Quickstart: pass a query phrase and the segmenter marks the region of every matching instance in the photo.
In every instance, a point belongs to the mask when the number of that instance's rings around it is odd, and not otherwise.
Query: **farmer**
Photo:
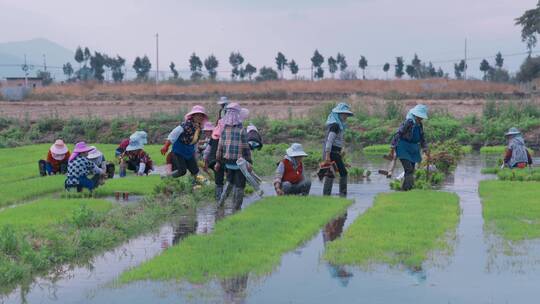
[[[204,159],[204,151],[209,147],[209,143],[214,129],[214,124],[208,121],[207,121],[204,123],[203,130],[202,129],[203,133],[204,136],[199,139],[198,144],[198,151],[199,159]]]
[[[216,161],[216,156],[218,143],[223,129],[223,125],[222,118],[226,111],[226,107],[229,103],[228,97],[221,97],[219,101],[217,102],[220,107],[217,120],[209,142],[208,147],[203,153],[204,165],[204,171],[208,173],[208,168],[214,171],[215,191],[215,198],[217,202],[220,198],[223,192],[224,184],[225,168],[220,166],[218,171],[215,167]]]
[[[72,154],[69,159],[67,177],[65,183],[65,189],[73,188],[73,187],[77,188],[77,192],[81,192],[83,188],[87,188],[91,192],[98,186],[101,178],[106,172],[100,168],[87,158],[88,153],[93,149],[91,147],[87,146],[85,142],[80,142],[76,144]],[[95,174],[91,179],[87,176],[91,174]]]
[[[126,148],[124,153],[121,156],[121,166],[127,166],[127,170],[131,170],[135,173],[140,176],[147,175],[153,171],[153,162],[148,154],[144,150],[144,146],[147,142],[147,133],[144,131],[137,131],[131,135],[129,139],[129,144]]]
[[[247,133],[243,126],[242,122],[247,117],[248,109],[242,109],[238,103],[232,103],[227,106],[225,115],[223,121],[224,128],[219,140],[216,155],[215,171],[219,171],[222,166],[225,167],[227,176],[227,188],[229,189],[224,190],[219,201],[219,205],[223,205],[232,187],[233,197],[233,204],[235,209],[239,210],[243,202],[244,190],[246,183],[246,179],[236,162],[242,158],[249,162],[247,170],[251,170],[251,151],[247,142]]]
[[[257,128],[253,124],[249,124],[247,128],[248,143],[250,147],[251,150],[261,150],[263,146],[262,138]]]
[[[117,158],[121,156],[125,151],[127,147],[129,144],[129,138],[126,138],[121,141],[119,145],[116,149],[115,151],[115,155]]]
[[[400,126],[391,141],[390,158],[398,157],[404,169],[404,177],[401,190],[406,191],[413,189],[414,185],[414,179],[415,165],[420,163],[422,159],[420,150],[421,148],[429,159],[429,153],[428,146],[425,139],[422,121],[428,118],[427,110],[427,106],[421,104],[417,105],[409,111],[404,122]]]
[[[528,166],[532,166],[532,158],[526,146],[525,147],[525,142],[520,131],[516,128],[512,126],[505,135],[508,141],[508,145],[506,149],[504,160],[504,166],[508,166],[510,168],[518,168],[522,169]]]
[[[108,178],[114,178],[115,168],[114,164],[107,162],[103,153],[94,146],[91,146],[92,150],[88,153],[88,159],[91,161],[104,171],[106,172]]]
[[[47,154],[46,160],[41,160],[38,162],[40,175],[42,176],[58,174],[63,174],[67,173],[68,161],[70,157],[70,153],[68,148],[62,140],[58,139],[50,148]]]
[[[162,155],[166,155],[171,145],[172,145],[172,151],[171,156],[172,165],[175,169],[172,173],[173,178],[183,176],[189,171],[194,178],[198,175],[199,171],[196,156],[196,146],[201,136],[202,128],[205,122],[208,118],[204,107],[199,105],[195,105],[190,112],[185,115],[184,120],[181,124],[171,131],[161,150]]]
[[[326,121],[326,135],[323,147],[323,159],[325,164],[335,164],[340,175],[339,190],[340,196],[345,197],[347,194],[347,175],[348,173],[343,159],[344,137],[346,126],[345,122],[349,117],[353,115],[348,104],[342,102],[333,108]],[[334,178],[326,175],[323,187],[323,195],[331,195],[331,192]]]
[[[311,181],[304,175],[303,168],[303,158],[308,155],[304,151],[302,145],[298,143],[293,143],[286,151],[286,155],[277,167],[274,181],[274,185],[277,195],[308,195],[311,187]]]

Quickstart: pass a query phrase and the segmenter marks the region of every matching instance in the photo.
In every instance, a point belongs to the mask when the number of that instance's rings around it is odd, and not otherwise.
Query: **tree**
[[[530,53],[537,43],[537,36],[540,32],[540,1],[539,1],[536,8],[528,10],[520,17],[515,19],[516,23],[515,24],[522,27],[521,36],[523,42],[527,42],[526,43]]]
[[[494,69],[496,68],[490,68],[487,74],[487,80],[494,82],[509,82],[510,80],[510,76],[507,70],[500,68]]]
[[[88,61],[92,56],[90,51],[88,47],[85,47],[84,52],[84,59],[85,65],[86,65]]]
[[[413,78],[423,78],[425,77],[425,73],[422,72],[424,66],[422,66],[422,63],[417,54],[415,54],[414,57],[411,62],[411,65],[414,67]]]
[[[243,73],[243,69],[242,65],[244,61],[244,59],[242,55],[238,52],[232,52],[229,57],[229,62],[233,68],[231,75],[231,77],[233,80],[242,75]]]
[[[331,56],[327,59],[328,69],[332,76],[333,79],[334,77],[334,75],[338,68],[337,60]]]
[[[501,52],[496,53],[495,62],[496,68],[497,66],[500,70],[503,67],[504,59],[502,56]]]
[[[487,80],[487,73],[491,68],[490,64],[489,63],[486,59],[483,59],[480,64],[480,71],[482,71],[484,75],[483,78],[485,80]]]
[[[412,79],[416,78],[416,70],[414,66],[412,65],[407,65],[405,70],[408,76]]]
[[[151,68],[151,64],[150,61],[146,55],[142,58],[138,57],[137,56],[133,64],[133,68],[137,74],[137,78],[135,78],[139,81],[147,81],[148,79],[148,74]]]
[[[403,68],[404,70],[404,64],[403,57],[396,57],[395,74],[396,78],[401,79],[401,78],[404,74]]]
[[[316,49],[311,59],[312,64],[311,68],[312,72],[312,78],[314,77],[320,79],[324,77],[324,71],[321,66],[324,62],[324,57],[320,54],[318,50]],[[313,72],[314,67],[316,70],[315,75]]]
[[[171,72],[173,75],[173,79],[178,79],[179,74],[175,67],[177,66],[173,63],[175,62],[171,62],[169,66],[169,68]]]
[[[439,67],[437,71],[437,77],[441,78],[445,77],[444,71],[443,71],[441,67]]]
[[[460,62],[455,64],[454,67],[454,71],[456,79],[463,79],[463,74],[466,68],[466,65],[465,60],[461,60]]]
[[[338,53],[336,57],[336,60],[339,65],[339,68],[341,72],[343,72],[347,69],[348,65],[346,59],[344,55],[340,53]]]
[[[112,70],[112,77],[114,81],[118,83],[123,81],[124,75],[123,68],[125,64],[126,60],[118,55],[117,54],[116,58],[110,58],[108,63],[108,67]]]
[[[389,63],[385,63],[383,66],[383,70],[386,74],[386,79],[388,79],[388,72],[390,68],[390,64]]]
[[[295,60],[291,60],[289,63],[289,68],[291,72],[295,78],[296,80],[297,76],[298,71],[299,73],[299,68]]]
[[[540,78],[540,57],[534,57],[528,56],[524,61],[520,67],[519,71],[516,75],[516,79],[521,82],[526,82],[531,81],[536,78]]]
[[[104,74],[105,70],[104,67],[106,63],[106,59],[102,54],[98,52],[94,52],[94,56],[90,56],[90,67],[91,67],[94,78],[100,82],[103,82],[104,78]]]
[[[288,63],[286,58],[284,54],[280,52],[279,51],[275,60],[277,68],[280,73],[280,78],[283,79],[283,72],[286,67],[287,67]]]
[[[252,75],[256,73],[257,72],[257,68],[249,63],[247,63],[244,70],[246,74],[247,74],[250,81],[252,80]]]
[[[65,74],[68,81],[70,80],[72,75],[74,72],[74,70],[70,62],[67,62],[67,63],[63,65],[63,73]]]
[[[215,81],[217,76],[217,72],[216,70],[219,64],[219,62],[216,57],[212,54],[205,59],[204,64],[206,70],[208,71],[209,77],[212,81]]]
[[[259,71],[259,75],[256,77],[256,81],[262,81],[277,80],[278,78],[278,73],[274,70],[272,68],[263,66]]]
[[[203,64],[200,58],[194,53],[193,52],[189,60],[190,69],[191,73],[192,71],[191,78],[192,81],[196,81],[200,80],[203,76],[202,71]]]
[[[84,60],[84,55],[82,50],[80,46],[78,46],[78,48],[76,50],[75,55],[74,57],[75,61],[79,63],[79,70],[81,67],[82,63]]]
[[[363,56],[362,55],[359,61],[359,66],[362,70],[362,79],[366,80],[365,75],[365,69],[368,65],[368,63],[367,59]]]

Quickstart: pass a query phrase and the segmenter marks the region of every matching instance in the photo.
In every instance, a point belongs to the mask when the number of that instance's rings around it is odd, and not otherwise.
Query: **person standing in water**
[[[404,122],[400,126],[391,141],[390,158],[398,157],[404,169],[404,177],[402,185],[402,191],[408,191],[414,188],[415,179],[414,175],[415,171],[415,165],[422,162],[421,148],[429,159],[429,150],[425,138],[422,120],[428,119],[428,108],[424,105],[420,104],[417,105],[409,111]]]
[[[339,191],[340,196],[346,197],[347,193],[347,179],[348,173],[343,159],[344,145],[344,135],[346,127],[345,121],[354,114],[350,109],[350,105],[343,102],[333,108],[326,121],[326,134],[323,146],[323,159],[327,164],[332,163],[336,166],[340,176]],[[332,177],[326,176],[324,181],[323,190],[323,195],[331,195],[334,178]]]

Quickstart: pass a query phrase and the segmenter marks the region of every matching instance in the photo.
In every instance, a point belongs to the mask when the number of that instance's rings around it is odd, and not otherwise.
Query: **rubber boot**
[[[340,197],[346,197],[347,195],[347,176],[342,176],[340,177],[339,186],[339,193]]]
[[[47,174],[46,169],[46,165],[45,161],[41,160],[38,162],[39,168],[39,172],[41,176],[46,176]]]
[[[324,181],[323,188],[323,195],[328,196],[330,196],[332,191],[333,184],[334,178],[332,178],[326,177]]]
[[[244,188],[234,187],[233,196],[233,205],[235,210],[240,210],[242,206],[243,202],[244,194]]]
[[[221,197],[223,192],[223,188],[225,188],[221,185],[216,185],[215,192],[215,200],[218,201],[219,201]]]
[[[226,200],[232,191],[233,190],[233,186],[229,183],[227,182],[223,190],[220,198],[218,202],[219,207],[220,206],[223,206]]]

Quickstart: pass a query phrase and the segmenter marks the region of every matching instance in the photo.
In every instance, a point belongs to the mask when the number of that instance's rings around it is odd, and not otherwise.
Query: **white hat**
[[[247,132],[250,133],[248,132],[254,131],[258,132],[258,129],[253,124],[249,124],[247,128]]]
[[[298,143],[294,143],[286,150],[287,156],[292,157],[305,156],[309,155],[308,154],[304,152],[302,145]]]
[[[229,104],[230,101],[229,100],[226,96],[222,96],[222,98],[221,96],[217,103],[220,105]]]
[[[92,159],[96,159],[102,156],[103,155],[101,151],[99,151],[95,146],[91,146],[89,147],[93,149],[89,152],[87,158]]]

